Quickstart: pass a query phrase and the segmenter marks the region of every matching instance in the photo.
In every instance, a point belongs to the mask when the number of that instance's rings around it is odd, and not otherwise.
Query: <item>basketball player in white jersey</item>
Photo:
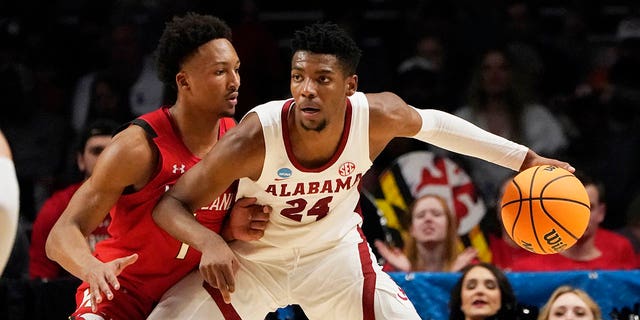
[[[0,273],[1,275],[9,259],[14,243],[18,225],[19,207],[19,188],[10,147],[2,131],[0,131]]]
[[[413,137],[456,152],[484,159],[517,171],[536,165],[551,164],[573,171],[568,163],[542,157],[527,148],[482,130],[468,122],[441,111],[415,109],[392,93],[365,94],[357,91],[358,78],[355,73],[361,52],[344,31],[332,24],[316,24],[294,33],[290,87],[293,99],[269,102],[250,111],[236,128],[229,131],[203,160],[182,176],[173,188],[165,194],[154,210],[154,220],[175,237],[202,252],[200,274],[194,273],[170,289],[170,298],[161,302],[149,319],[175,318],[184,319],[263,319],[268,312],[290,304],[299,304],[310,319],[421,319],[406,295],[377,264],[360,228],[363,219],[358,206],[360,180],[377,156],[394,137]],[[196,221],[191,212],[212,200],[236,179],[240,179],[238,197],[257,197],[259,203],[273,207],[269,223],[261,240],[249,242],[236,241],[229,244],[237,256],[225,265],[211,263],[216,253],[207,243],[213,236],[209,231],[193,232]]]

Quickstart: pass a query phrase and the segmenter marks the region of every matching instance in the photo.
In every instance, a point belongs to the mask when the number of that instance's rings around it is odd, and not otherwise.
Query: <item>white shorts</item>
[[[211,288],[212,295],[203,286],[203,281],[198,271],[191,273],[167,291],[148,319],[226,319],[263,320],[268,313],[291,304],[299,304],[309,319],[362,319],[366,320],[381,319],[420,319],[414,307],[402,290],[379,266],[366,241],[361,240],[357,243],[353,241],[354,236],[364,239],[356,229],[351,239],[321,250],[291,249],[277,249],[280,253],[278,257],[272,256],[267,261],[261,253],[261,258],[249,260],[239,255],[240,269],[236,277],[236,290],[231,296],[231,305],[225,305],[218,290]]]

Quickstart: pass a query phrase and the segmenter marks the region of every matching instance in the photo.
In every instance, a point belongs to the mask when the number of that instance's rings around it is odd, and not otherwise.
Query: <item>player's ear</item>
[[[186,74],[183,72],[179,72],[176,76],[176,83],[178,88],[187,88],[188,86],[188,82],[186,78]]]
[[[346,85],[347,96],[350,96],[354,94],[357,90],[358,79],[357,75],[352,75],[347,78]]]

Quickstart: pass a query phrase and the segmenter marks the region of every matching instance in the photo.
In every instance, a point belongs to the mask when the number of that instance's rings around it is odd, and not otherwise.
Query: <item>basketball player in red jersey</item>
[[[573,171],[568,163],[541,157],[527,148],[485,131],[459,118],[440,111],[413,108],[393,93],[365,94],[357,91],[357,66],[361,51],[343,29],[331,24],[314,24],[294,34],[290,84],[293,99],[269,102],[255,108],[193,168],[179,179],[175,186],[164,195],[154,210],[154,220],[172,235],[203,252],[202,268],[211,271],[202,273],[209,286],[190,279],[194,274],[187,276],[170,290],[182,287],[182,301],[175,300],[168,306],[159,304],[149,319],[263,319],[266,313],[288,304],[299,304],[310,319],[420,319],[418,314],[406,295],[376,262],[360,228],[362,217],[358,203],[360,181],[376,157],[394,137],[413,137],[453,151],[485,159],[517,171],[537,164],[552,164]],[[190,211],[204,205],[223,192],[227,185],[239,178],[238,196],[257,197],[260,204],[267,204],[274,209],[263,237],[256,241],[236,241],[229,244],[241,263],[236,277],[217,278],[219,266],[203,259],[218,250],[202,240],[212,236],[212,232],[202,228],[194,230],[198,224]],[[230,161],[241,154],[242,161]]]
[[[166,290],[185,275],[195,269],[201,259],[201,253],[176,240],[156,226],[150,213],[156,202],[177,180],[203,157],[235,123],[232,118],[237,100],[240,81],[239,71],[240,61],[230,41],[232,32],[223,21],[211,16],[187,14],[168,23],[157,48],[159,77],[167,85],[178,90],[174,106],[161,108],[133,120],[128,127],[116,135],[97,161],[93,175],[78,189],[67,208],[52,230],[46,245],[47,255],[83,281],[76,294],[77,309],[71,319],[145,319]],[[206,253],[202,260],[228,266],[230,275],[236,259],[225,242],[234,239],[253,240],[262,236],[270,208],[254,205],[256,199],[242,199],[235,203],[234,212],[225,220],[235,198],[236,186],[231,182],[222,191],[207,203],[193,210],[191,215],[199,222],[192,231],[199,233],[207,229],[206,243],[216,249]],[[112,221],[109,228],[111,238],[99,243],[93,256],[84,238],[103,220],[110,210]],[[220,235],[224,223],[224,232]]]

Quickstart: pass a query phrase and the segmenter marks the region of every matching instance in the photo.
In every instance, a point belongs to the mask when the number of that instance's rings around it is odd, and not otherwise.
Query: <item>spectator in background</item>
[[[549,299],[545,304],[538,317],[538,320],[550,320],[573,319],[596,320],[602,320],[602,314],[600,308],[594,300],[583,290],[567,286],[559,286],[552,294]]]
[[[66,118],[48,109],[44,102],[51,103],[56,99],[41,92],[42,84],[38,82],[38,76],[46,72],[34,67],[33,62],[29,59],[34,48],[34,36],[28,32],[28,28],[18,19],[0,19],[0,76],[3,80],[0,90],[0,95],[3,100],[0,110],[0,126],[6,138],[13,146],[12,157],[20,187],[20,220],[26,224],[26,230],[33,221],[38,208],[50,193],[50,188],[55,178],[56,171],[62,162],[66,140]],[[22,236],[19,230],[18,239]]]
[[[289,77],[288,73],[282,72],[284,65],[280,59],[277,42],[267,25],[262,22],[259,16],[260,10],[259,5],[261,1],[251,0],[242,0],[229,5],[234,7],[230,10],[233,15],[238,15],[238,17],[229,22],[232,28],[234,46],[242,63],[242,95],[238,101],[235,117],[238,121],[254,106],[278,97],[287,92],[286,86],[277,86]]]
[[[505,179],[500,187],[495,211],[496,223],[495,229],[497,229],[497,232],[489,233],[489,248],[492,255],[492,263],[498,267],[505,271],[510,271],[512,267],[513,262],[524,257],[534,255],[516,244],[507,233],[502,222],[501,211],[501,200],[506,188],[511,182],[515,174],[511,174]]]
[[[632,269],[637,267],[635,256],[631,243],[624,237],[599,226],[605,217],[606,210],[604,185],[600,182],[580,171],[576,175],[584,185],[589,198],[591,211],[589,223],[584,233],[573,246],[557,254],[528,256],[514,261],[512,271],[551,271],[574,270],[609,270]]]
[[[549,156],[557,156],[568,144],[560,122],[542,105],[536,103],[529,90],[519,82],[519,74],[515,69],[508,51],[498,48],[487,50],[482,56],[481,61],[471,81],[469,91],[468,104],[458,109],[454,114],[471,122],[488,131],[514,141],[528,146],[537,153]],[[474,158],[459,157],[461,162],[467,165],[474,182],[484,197],[487,203],[496,203],[497,197],[496,192],[501,182],[512,172],[505,169]]]
[[[14,242],[18,225],[19,201],[19,189],[14,166],[10,147],[2,131],[0,131],[0,274],[2,274],[11,252]]]
[[[413,54],[400,62],[396,70],[396,80],[397,94],[410,104],[416,106],[432,106],[444,111],[451,112],[456,103],[457,95],[453,92],[455,83],[449,67],[449,58],[448,51],[441,36],[434,33],[433,32],[420,32],[415,41],[415,48]]]
[[[411,221],[409,225],[409,231],[410,237],[406,242],[404,254],[400,248],[389,247],[385,242],[378,240],[374,241],[376,248],[382,257],[386,260],[385,271],[401,271],[405,272],[416,271],[438,272],[451,271],[457,272],[470,263],[477,257],[477,251],[472,247],[467,248],[460,252],[457,232],[458,224],[455,214],[450,210],[445,199],[439,195],[427,194],[416,199],[410,209],[411,215]]]
[[[517,304],[515,295],[508,279],[502,271],[494,265],[487,263],[481,263],[468,266],[462,270],[462,275],[452,289],[449,305],[450,315],[449,320],[465,320],[472,319],[476,320],[497,319],[517,319]]]
[[[640,193],[637,193],[628,208],[626,212],[626,223],[624,227],[617,230],[617,232],[628,239],[631,243],[633,247],[634,251],[636,255],[637,267],[640,268]]]
[[[116,116],[115,120],[120,121],[130,113],[132,116],[124,120],[131,120],[134,116],[138,116],[156,109],[164,103],[164,87],[158,77],[155,65],[151,55],[147,53],[144,44],[141,26],[129,21],[118,21],[110,30],[109,38],[105,49],[109,54],[107,65],[101,69],[90,72],[79,79],[73,95],[72,116],[72,127],[77,133],[90,121],[92,116],[98,115],[102,112],[109,114],[114,111]],[[115,88],[121,88],[123,98],[120,105],[112,105],[107,101],[102,100],[102,94],[109,93],[102,90],[101,83],[111,84],[112,95]],[[107,112],[105,108],[118,107],[118,109]]]
[[[76,161],[78,169],[83,175],[83,180],[56,192],[46,201],[40,210],[33,225],[29,254],[29,272],[30,278],[48,280],[70,275],[59,264],[51,260],[46,256],[45,243],[51,229],[66,208],[72,196],[85,180],[91,176],[98,157],[110,142],[118,127],[117,123],[107,120],[97,120],[89,125],[84,131],[82,135],[76,151]],[[108,237],[107,228],[111,217],[107,215],[102,223],[87,237],[91,250],[95,250],[95,244]]]
[[[640,17],[631,16],[620,21],[615,36],[615,43],[605,52],[609,53],[598,66],[594,66],[586,82],[577,87],[574,99],[567,105],[566,116],[576,133],[571,142],[571,158],[576,159],[576,166],[597,174],[601,177],[608,192],[606,200],[611,212],[624,212],[632,200],[633,194],[637,189],[637,181],[640,176],[640,147],[640,81],[637,75],[640,73]],[[624,215],[608,215],[603,225],[614,230],[624,226]]]

